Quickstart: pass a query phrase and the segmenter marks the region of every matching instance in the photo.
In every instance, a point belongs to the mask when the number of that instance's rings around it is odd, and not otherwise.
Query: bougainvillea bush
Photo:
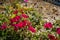
[[[40,14],[40,13],[35,10],[37,9],[34,9],[31,7],[22,6],[21,4],[17,3],[14,4],[9,6],[5,6],[5,12],[1,13],[0,14],[0,40],[60,40],[60,26],[59,28],[60,24],[60,22],[58,19],[57,21],[53,23],[45,21],[42,19],[42,14]]]

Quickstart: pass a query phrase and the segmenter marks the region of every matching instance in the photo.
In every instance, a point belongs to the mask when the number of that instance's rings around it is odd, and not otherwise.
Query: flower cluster
[[[19,28],[23,28],[28,26],[28,30],[33,31],[31,32],[36,32],[35,28],[33,28],[30,21],[26,19],[30,17],[26,14],[24,13],[22,13],[19,15],[17,15],[19,11],[18,10],[14,10],[12,13],[16,15],[16,16],[10,19],[11,25],[14,26],[14,30],[16,30],[16,32]],[[20,10],[20,12],[21,12],[21,11]],[[21,20],[22,19],[24,20]]]

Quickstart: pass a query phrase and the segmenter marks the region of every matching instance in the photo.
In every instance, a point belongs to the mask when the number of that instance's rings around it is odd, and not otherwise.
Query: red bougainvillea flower
[[[24,22],[20,22],[16,25],[20,28],[23,28],[26,24]]]
[[[19,13],[18,12],[18,10],[16,10],[12,13],[15,14]]]
[[[2,30],[5,30],[7,27],[5,23],[3,23],[1,27]]]
[[[28,0],[24,0],[24,2],[28,2]]]
[[[30,17],[28,15],[23,13],[22,16],[22,17],[26,18]]]
[[[48,22],[44,24],[44,28],[52,28],[53,26],[54,25],[50,22]]]
[[[18,21],[20,18],[20,16],[17,16],[15,17],[10,20],[12,23]]]
[[[60,28],[57,28],[56,30],[58,35],[59,33],[60,35]]]
[[[29,25],[28,30],[30,30],[30,31],[35,33],[36,31],[36,29],[31,26],[30,27]]]
[[[31,24],[31,22],[27,20],[24,20],[24,23],[28,26],[32,25]]]
[[[48,34],[48,38],[51,40],[56,40],[55,36],[54,36],[50,34]]]

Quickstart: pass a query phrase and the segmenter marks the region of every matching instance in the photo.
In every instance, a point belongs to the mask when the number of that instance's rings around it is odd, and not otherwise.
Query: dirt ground
[[[33,8],[35,8],[38,12],[43,14],[43,16],[42,16],[44,20],[52,22],[55,22],[55,20],[60,20],[60,6],[55,5],[47,2],[41,1],[37,1],[39,2],[32,0],[34,1],[29,0],[31,1],[28,3],[28,6],[31,6],[32,4]],[[33,6],[33,4],[34,4],[34,5]]]

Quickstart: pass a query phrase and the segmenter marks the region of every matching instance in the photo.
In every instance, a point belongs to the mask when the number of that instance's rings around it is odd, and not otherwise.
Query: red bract
[[[56,39],[55,36],[54,36],[50,34],[48,34],[48,38],[51,40],[55,40]]]
[[[30,17],[26,14],[22,14],[22,17],[26,18]]]
[[[56,28],[58,29],[56,30],[59,35],[60,33],[60,28]]]
[[[31,24],[31,22],[27,20],[24,20],[24,23],[28,26],[32,25]]]
[[[23,28],[25,26],[24,22],[21,22],[16,25],[20,28]]]
[[[48,22],[44,24],[44,28],[52,28],[53,26],[54,25],[50,22]]]
[[[5,23],[3,23],[1,27],[2,30],[5,30],[7,27]]]
[[[20,16],[16,16],[15,19],[18,20],[20,19]]]
[[[12,23],[18,21],[20,18],[20,16],[17,16],[15,17],[10,20]]]
[[[29,30],[32,32],[36,32],[36,29],[31,26],[29,26],[28,29]]]
[[[15,14],[19,13],[18,12],[18,10],[16,10],[12,13]]]

